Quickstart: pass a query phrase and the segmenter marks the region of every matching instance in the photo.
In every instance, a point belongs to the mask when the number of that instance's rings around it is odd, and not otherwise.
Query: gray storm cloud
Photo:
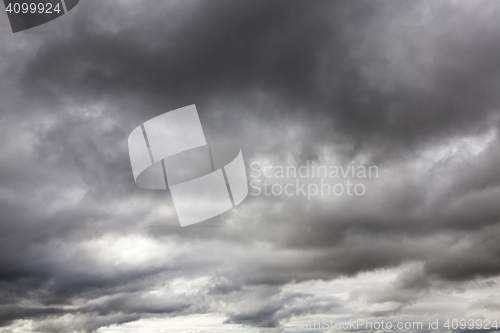
[[[489,1],[456,2],[346,1],[145,1],[83,1],[68,14],[29,32],[12,34],[6,15],[0,15],[0,222],[0,332],[93,332],[102,328],[157,318],[179,319],[188,316],[222,316],[221,327],[280,329],[299,317],[319,315],[352,318],[367,316],[421,318],[421,307],[440,296],[439,309],[425,310],[440,318],[452,312],[459,317],[455,292],[464,294],[460,304],[472,311],[498,311],[498,301],[487,297],[497,284],[500,271],[499,221],[500,175],[499,123],[500,41],[499,4]],[[135,185],[128,154],[127,137],[134,128],[162,113],[196,103],[207,141],[229,141],[240,145],[247,167],[253,162],[300,166],[309,161],[345,165],[353,162],[378,166],[381,176],[367,183],[367,195],[358,198],[250,197],[230,212],[195,226],[180,229],[170,193],[143,190]]]

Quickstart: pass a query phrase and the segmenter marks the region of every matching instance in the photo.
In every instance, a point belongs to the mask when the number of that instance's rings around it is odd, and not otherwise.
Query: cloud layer
[[[138,332],[190,332],[190,323],[204,331],[242,330],[284,331],[289,322],[321,318],[344,320],[368,317],[425,321],[431,318],[487,317],[499,309],[496,289],[500,272],[500,171],[499,125],[500,39],[499,6],[493,2],[307,1],[163,1],[87,1],[59,19],[27,32],[10,34],[6,15],[0,17],[0,212],[0,332],[93,332],[106,327],[117,332],[126,327]],[[363,196],[250,196],[238,208],[199,225],[180,229],[169,191],[146,191],[134,185],[127,148],[127,136],[133,128],[156,115],[196,103],[208,141],[235,141],[241,146],[251,176],[250,164],[300,166],[313,162],[322,165],[377,165],[379,178],[362,180],[368,192]]]

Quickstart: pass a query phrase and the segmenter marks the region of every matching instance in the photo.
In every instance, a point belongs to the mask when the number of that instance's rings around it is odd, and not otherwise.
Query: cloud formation
[[[174,320],[203,320],[203,331],[231,329],[283,330],[290,321],[321,316],[342,319],[371,317],[419,319],[493,315],[500,305],[490,296],[499,281],[500,190],[499,107],[499,6],[493,2],[313,1],[134,1],[83,1],[72,12],[31,32],[0,34],[0,212],[0,332],[92,332],[163,319],[162,329],[174,330]],[[366,181],[367,194],[361,197],[251,196],[234,210],[197,226],[180,229],[170,194],[139,189],[133,181],[127,147],[127,134],[141,123],[167,111],[196,103],[208,141],[234,141],[242,147],[246,163],[302,166],[309,161],[325,165],[377,165],[381,176]],[[6,15],[0,17],[0,30],[4,32],[8,23]]]

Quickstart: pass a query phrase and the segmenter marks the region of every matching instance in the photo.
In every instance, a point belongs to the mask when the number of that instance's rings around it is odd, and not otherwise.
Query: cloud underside
[[[0,180],[0,332],[93,332],[104,327],[160,318],[166,319],[220,317],[219,327],[277,328],[306,316],[413,318],[456,316],[499,310],[494,295],[500,272],[500,199],[499,96],[500,64],[499,5],[493,2],[307,1],[117,1],[87,1],[59,19],[28,32],[0,34]],[[319,165],[377,165],[378,178],[353,180],[366,186],[364,196],[250,195],[240,206],[216,218],[187,228],[180,228],[169,192],[140,190],[133,181],[127,147],[127,135],[141,123],[167,111],[195,103],[208,141],[236,141],[241,147],[251,177],[250,163],[299,167],[313,161]],[[0,30],[9,25],[6,17],[2,17]]]

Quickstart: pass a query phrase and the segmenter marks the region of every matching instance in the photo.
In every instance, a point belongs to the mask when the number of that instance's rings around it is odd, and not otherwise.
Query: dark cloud
[[[499,28],[495,19],[500,7],[485,1],[476,3],[374,1],[150,1],[131,3],[124,1],[82,2],[70,13],[44,26],[48,33],[1,34],[0,61],[0,140],[0,323],[8,333],[29,320],[31,331],[95,331],[103,327],[157,317],[222,314],[226,324],[276,329],[293,318],[326,314],[383,316],[390,318],[441,293],[494,287],[499,274],[499,204],[500,185],[498,137]],[[253,162],[300,166],[308,162],[378,165],[380,178],[366,180],[367,196],[327,198],[249,196],[242,206],[202,224],[180,229],[168,191],[145,191],[134,184],[128,157],[127,136],[139,124],[163,112],[196,103],[207,138],[213,141],[234,141],[241,145],[247,165]],[[365,275],[396,271],[396,276],[384,277],[385,285],[375,290],[356,285]],[[347,296],[332,296],[329,283],[357,280],[346,287]],[[471,308],[498,309],[498,304],[484,299],[469,300]],[[316,283],[322,286],[305,292],[293,290]]]

